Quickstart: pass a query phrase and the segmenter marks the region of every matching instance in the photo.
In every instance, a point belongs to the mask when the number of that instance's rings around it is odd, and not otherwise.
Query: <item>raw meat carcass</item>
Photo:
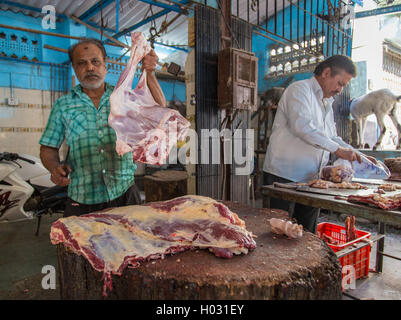
[[[338,241],[331,237],[325,234],[322,234],[321,237],[321,239],[327,242],[328,244],[337,245],[339,244]]]
[[[357,238],[356,234],[355,221],[355,216],[348,216],[345,221],[346,237],[346,241],[347,243],[356,239]]]
[[[354,171],[350,167],[343,165],[338,165],[336,166],[326,166],[322,168],[321,173],[321,178],[325,180],[330,181],[335,183],[348,182],[352,179]]]
[[[256,247],[252,233],[246,230],[245,223],[225,205],[207,197],[190,195],[162,202],[151,203],[147,205],[119,207],[85,215],[62,218],[52,224],[50,236],[52,244],[61,243],[74,252],[86,258],[95,270],[104,273],[104,287],[103,294],[106,295],[106,288],[111,289],[111,274],[121,275],[124,269],[129,265],[136,268],[141,261],[164,258],[164,255],[196,248],[208,249],[218,257],[230,258],[235,254],[247,253]]]
[[[365,203],[373,206],[378,207],[384,210],[393,210],[397,209],[401,207],[401,196],[400,194],[391,196],[380,196],[382,195],[372,193],[372,194],[364,196],[352,195],[347,196],[347,201],[357,203]]]
[[[401,186],[399,185],[389,183],[385,183],[385,184],[380,185],[376,188],[379,190],[388,191],[395,191],[399,189],[401,189]]]
[[[127,67],[124,69],[114,90],[110,97],[111,110],[108,121],[110,126],[115,130],[117,135],[116,150],[119,155],[132,151],[134,160],[140,162],[160,165],[164,163],[172,147],[179,141],[184,141],[190,124],[178,111],[168,108],[160,106],[156,103],[147,85],[147,78],[146,71],[144,70],[135,89],[132,89],[133,80],[138,63],[150,52],[151,48],[149,44],[142,33],[134,31],[131,35],[132,45],[130,57]]]
[[[302,225],[300,225],[290,222],[292,221],[287,221],[280,219],[275,218],[271,218],[269,221],[271,228],[272,232],[276,233],[277,234],[284,234],[291,238],[298,238],[302,237],[303,233],[303,229]]]

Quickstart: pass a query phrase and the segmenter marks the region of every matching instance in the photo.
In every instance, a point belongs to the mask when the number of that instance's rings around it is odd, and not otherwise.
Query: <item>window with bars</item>
[[[383,70],[396,76],[401,77],[401,54],[393,51],[384,46],[383,49]]]

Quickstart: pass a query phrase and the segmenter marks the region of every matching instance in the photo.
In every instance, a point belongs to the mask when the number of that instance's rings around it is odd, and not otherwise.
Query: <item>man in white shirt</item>
[[[279,102],[264,163],[264,183],[269,185],[275,182],[307,182],[318,177],[321,168],[327,164],[331,153],[337,157],[351,161],[361,161],[359,154],[349,145],[342,140],[337,134],[332,107],[335,95],[339,94],[352,78],[357,74],[356,67],[350,58],[340,55],[335,55],[320,63],[316,68],[312,78],[295,82],[285,90]],[[305,229],[315,233],[320,209],[296,204],[293,216]],[[271,207],[283,209],[288,211],[289,203],[283,200],[271,199]]]

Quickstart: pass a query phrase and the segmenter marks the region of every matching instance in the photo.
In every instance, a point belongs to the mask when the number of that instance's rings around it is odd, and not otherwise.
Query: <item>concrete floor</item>
[[[54,266],[57,271],[58,266],[55,247],[50,243],[49,236],[51,223],[61,217],[60,213],[43,217],[39,236],[35,236],[37,220],[0,224],[0,300],[5,299],[13,300],[18,299],[34,300],[51,299],[59,299],[59,291],[51,289],[42,289],[42,279],[47,274],[42,274],[42,268],[46,265]],[[401,261],[385,257],[383,270],[382,274],[369,273],[369,278],[357,280],[355,289],[346,292],[359,299],[392,300],[401,300]],[[385,241],[385,252],[396,256],[401,257],[401,230],[388,229]],[[330,215],[322,213],[318,222],[331,222],[341,224],[343,219],[337,215]],[[357,228],[376,234],[376,226],[365,222],[357,224]],[[371,252],[370,269],[375,267],[375,244]],[[344,301],[352,298],[343,296]]]
[[[57,270],[58,265],[57,262],[56,247],[51,244],[49,236],[51,224],[63,215],[54,213],[52,216],[47,215],[42,218],[39,235],[35,236],[37,224],[37,219],[18,222],[6,223],[0,223],[0,299],[59,299],[59,291],[51,289],[45,290],[42,287],[42,278],[47,274],[42,274],[42,270],[43,266],[48,265],[54,266]]]

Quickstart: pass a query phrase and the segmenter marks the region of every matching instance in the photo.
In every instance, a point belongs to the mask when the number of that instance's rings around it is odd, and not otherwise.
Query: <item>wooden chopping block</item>
[[[341,299],[341,266],[335,254],[324,242],[311,233],[305,232],[301,239],[289,239],[285,236],[271,233],[267,220],[271,218],[287,218],[287,212],[273,209],[258,209],[237,203],[225,202],[227,206],[244,220],[248,229],[256,235],[257,248],[246,255],[235,256],[231,259],[218,258],[206,250],[192,250],[165,257],[165,259],[143,262],[137,269],[126,268],[121,276],[112,276],[113,288],[106,298],[102,296],[103,282],[101,273],[94,270],[86,259],[73,253],[67,251],[63,245],[58,245],[59,279],[62,299],[175,299],[180,300],[209,299],[213,300],[228,299],[267,299],[271,300],[306,299]]]
[[[154,173],[150,176],[144,176],[144,187],[146,202],[150,202],[161,201],[169,200],[177,197],[187,195],[187,183],[188,175],[186,171],[170,170],[161,170]]]

